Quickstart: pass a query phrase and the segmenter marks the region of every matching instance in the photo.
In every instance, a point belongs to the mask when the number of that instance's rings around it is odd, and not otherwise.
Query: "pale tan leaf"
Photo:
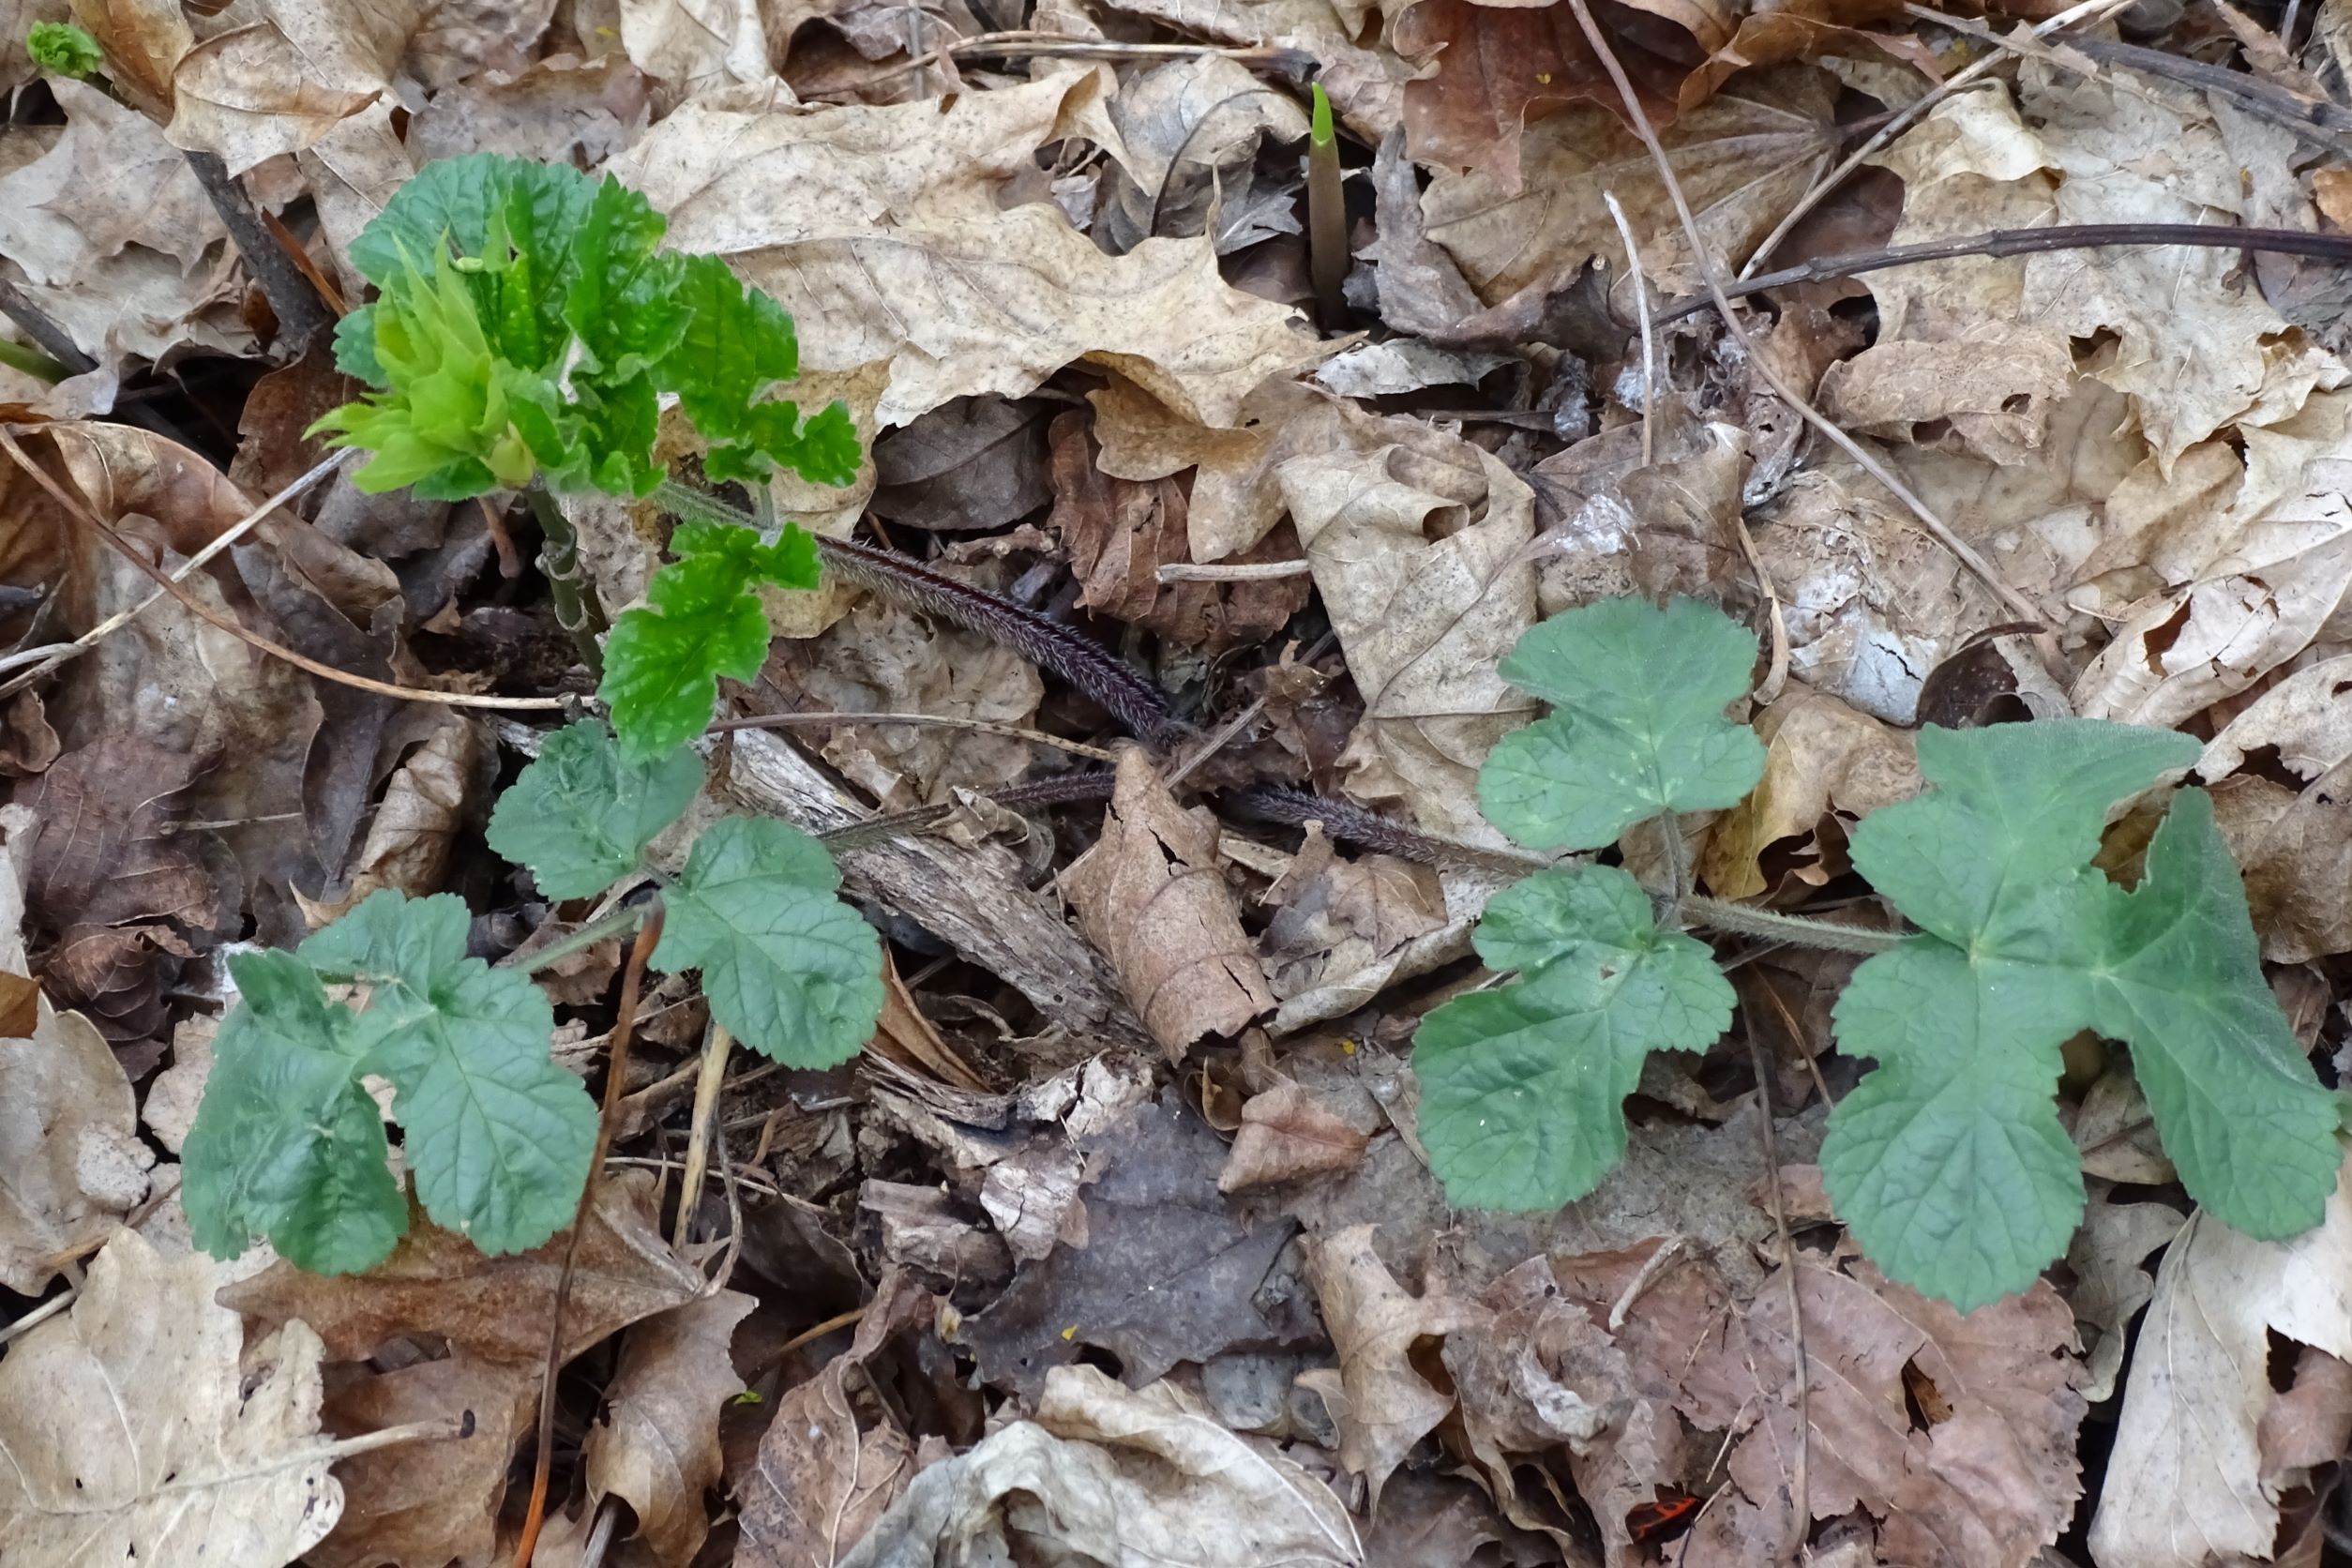
[[[1414,70],[1380,39],[1379,8],[1366,0],[1104,0],[1110,11],[1168,24],[1184,36],[1235,45],[1265,45],[1299,49],[1313,56],[1337,115],[1368,143],[1376,143],[1401,120],[1404,85]]]
[[[165,133],[175,146],[218,153],[235,175],[268,158],[303,150],[388,92],[399,65],[431,8],[413,0],[264,0],[260,20],[207,38],[184,56],[173,75],[174,112]]]
[[[1241,923],[1215,852],[1215,828],[1178,807],[1144,753],[1131,748],[1119,761],[1113,801],[1099,841],[1062,874],[1061,884],[1090,941],[1109,957],[1130,1000],[1171,1061],[1180,1061],[1190,1044],[1207,1034],[1233,1034],[1274,1003]]]
[[[72,20],[93,35],[107,54],[107,80],[116,95],[155,121],[168,121],[173,109],[173,77],[179,62],[195,44],[186,14],[175,0],[72,0]]]
[[[1522,552],[1534,532],[1532,490],[1500,460],[1466,441],[1426,429],[1408,441],[1367,452],[1344,450],[1291,458],[1274,473],[1365,707],[1345,756],[1351,793],[1368,800],[1400,800],[1425,830],[1457,838],[1500,843],[1476,808],[1475,773],[1495,743],[1535,713],[1533,701],[1502,682],[1495,666],[1535,619],[1535,573]]]
[[[34,1328],[0,1360],[0,1448],[12,1461],[0,1469],[0,1537],[10,1559],[51,1566],[138,1561],[144,1568],[189,1568],[225,1562],[277,1568],[313,1548],[333,1528],[343,1505],[342,1488],[330,1473],[334,1447],[319,1435],[322,1349],[317,1335],[297,1320],[264,1339],[242,1364],[243,1332],[236,1313],[214,1304],[225,1266],[199,1254],[166,1261],[142,1236],[125,1230],[92,1261],[83,1293],[68,1313]]]
[[[2285,1242],[2254,1242],[2199,1213],[2193,1215],[2164,1257],[2132,1361],[2106,1479],[2089,1533],[2090,1551],[2101,1568],[2201,1568],[2218,1552],[2268,1560],[2277,1541],[2278,1493],[2266,1485],[2258,1440],[2262,1417],[2273,1399],[2269,1369],[2272,1336],[2352,1360],[2352,1321],[2343,1309],[2352,1287],[2352,1196],[2339,1184],[2318,1228]]]
[[[1411,1448],[1454,1410],[1454,1397],[1431,1386],[1410,1360],[1416,1343],[1482,1321],[1485,1310],[1470,1301],[1437,1292],[1417,1298],[1401,1288],[1373,1247],[1374,1226],[1361,1225],[1324,1238],[1308,1247],[1307,1272],[1341,1364],[1336,1368],[1304,1373],[1299,1380],[1320,1394],[1340,1435],[1340,1462],[1364,1477],[1375,1505],[1383,1484]]]
[[[2116,1203],[2100,1197],[2088,1203],[2083,1224],[2070,1245],[2067,1259],[2077,1278],[2070,1300],[2088,1349],[2083,1396],[2088,1403],[2100,1404],[2114,1395],[2127,1348],[2126,1326],[2153,1295],[2155,1283],[2144,1264],[2180,1231],[2182,1217],[2178,1211],[2159,1203]]]
[[[649,1318],[631,1328],[623,1346],[620,1365],[607,1393],[609,1414],[588,1436],[583,1453],[591,1501],[614,1493],[628,1501],[640,1533],[663,1568],[682,1568],[700,1549],[709,1526],[703,1493],[721,1476],[718,1422],[721,1408],[743,1388],[728,1351],[735,1328],[758,1303],[741,1292],[723,1290]]]
[[[1488,306],[1567,280],[1591,256],[1607,257],[1614,277],[1621,266],[1622,246],[1600,193],[1614,191],[1641,242],[1652,288],[1688,289],[1696,283],[1686,239],[1644,146],[1622,124],[1613,101],[1607,110],[1580,104],[1528,130],[1519,153],[1525,182],[1514,182],[1505,167],[1483,165],[1466,173],[1442,172],[1432,180],[1423,201],[1427,235],[1453,256],[1472,288]],[[1741,258],[1763,237],[1830,158],[1838,135],[1831,113],[1836,84],[1812,68],[1787,67],[1747,77],[1660,133],[1712,256]],[[1462,0],[1425,0],[1425,5],[1458,6],[1465,13],[1488,10]],[[1557,6],[1551,13],[1573,33],[1575,19]]]
[[[612,167],[671,217],[668,244],[723,255],[795,315],[805,366],[829,371],[887,362],[891,381],[878,406],[882,425],[901,425],[959,395],[1026,395],[1061,367],[1081,359],[1115,368],[1184,415],[1221,427],[1235,422],[1243,397],[1267,377],[1316,362],[1326,351],[1289,309],[1226,286],[1207,240],[1152,239],[1123,257],[1106,256],[1050,204],[997,205],[999,188],[1029,167],[1037,145],[1069,134],[1081,109],[1103,90],[1104,72],[1084,72],[1007,89],[884,107],[850,106],[798,113],[727,113],[690,103],[656,126]]]
[[[1064,1366],[1048,1373],[1035,1421],[1013,1422],[967,1453],[925,1469],[840,1568],[876,1568],[912,1561],[1070,1561],[1069,1547],[1083,1543],[1083,1560],[1108,1568],[1359,1568],[1365,1559],[1351,1518],[1325,1485],[1271,1445],[1253,1443],[1218,1425],[1197,1399],[1166,1381],[1131,1391],[1091,1366]]]

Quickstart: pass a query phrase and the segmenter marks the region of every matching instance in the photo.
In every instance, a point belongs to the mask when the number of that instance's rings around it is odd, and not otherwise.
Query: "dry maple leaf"
[[[338,1446],[319,1434],[321,1343],[305,1324],[294,1321],[261,1341],[242,1363],[243,1332],[236,1313],[213,1304],[223,1266],[198,1254],[168,1261],[135,1232],[123,1231],[92,1261],[83,1292],[68,1314],[38,1325],[0,1364],[0,1538],[9,1560],[53,1565],[137,1562],[144,1568],[188,1568],[221,1562],[273,1568],[302,1556],[326,1535],[341,1511],[343,1491],[329,1472]]]
[[[1004,89],[885,107],[852,106],[769,113],[724,113],[690,103],[656,125],[612,167],[671,218],[667,244],[723,255],[748,280],[767,289],[795,318],[804,367],[832,372],[886,361],[891,380],[877,411],[883,426],[902,424],[961,395],[1026,395],[1063,366],[1083,358],[1114,366],[1176,412],[1217,427],[1234,424],[1243,397],[1267,377],[1316,362],[1328,352],[1289,309],[1229,288],[1220,278],[1207,239],[1150,239],[1124,256],[1108,257],[1050,204],[998,205],[1001,188],[1029,169],[1038,144],[1071,135],[1108,73],[1087,72]]]

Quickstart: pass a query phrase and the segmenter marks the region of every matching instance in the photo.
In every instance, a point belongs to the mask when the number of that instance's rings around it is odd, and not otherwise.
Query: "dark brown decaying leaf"
[[[1148,757],[1132,749],[1120,758],[1115,795],[1099,842],[1062,875],[1062,885],[1091,942],[1109,957],[1132,1003],[1172,1062],[1205,1034],[1233,1034],[1274,1003],[1221,873],[1215,852],[1215,827],[1177,807]]]
[[[987,531],[1001,528],[1045,505],[1052,497],[1045,474],[1044,429],[1053,405],[1039,401],[1018,401],[1000,397],[962,397],[951,400],[877,440],[872,448],[877,485],[869,505],[874,512],[894,522],[934,531]]]
[[[1020,1268],[1009,1289],[986,1310],[964,1320],[956,1336],[979,1358],[982,1378],[1035,1398],[1048,1373],[1091,1345],[1112,1352],[1131,1384],[1150,1382],[1182,1361],[1202,1361],[1228,1349],[1269,1345],[1300,1337],[1294,1313],[1273,1321],[1253,1301],[1296,1227],[1279,1219],[1245,1225],[1216,1187],[1226,1146],[1198,1115],[1173,1095],[1139,1107],[1109,1132],[1091,1141],[1107,1161],[1101,1177],[1082,1191],[1087,1242],[1083,1249],[1065,1246]]]
[[[538,1381],[534,1368],[485,1362],[461,1349],[443,1358],[380,1372],[348,1363],[328,1370],[324,1423],[338,1437],[353,1437],[411,1422],[442,1419],[471,1425],[469,1436],[393,1446],[346,1459],[337,1468],[346,1504],[335,1530],[307,1560],[318,1568],[488,1568],[497,1560],[497,1516],[511,1458],[531,1428]]]
[[[1052,511],[1047,524],[1063,540],[1081,590],[1079,604],[1104,614],[1145,626],[1180,644],[1218,650],[1262,639],[1282,627],[1306,602],[1310,585],[1305,574],[1265,580],[1160,582],[1156,570],[1163,565],[1190,564],[1187,488],[1174,476],[1137,482],[1108,475],[1096,464],[1097,450],[1082,415],[1069,413],[1055,419],[1050,431]],[[1279,527],[1227,560],[1239,565],[1303,559],[1294,533]]]
[[[1500,8],[1464,0],[1420,0],[1392,21],[1397,49],[1410,59],[1434,62],[1434,68],[1406,87],[1404,121],[1414,159],[1428,164],[1493,170],[1506,189],[1519,184],[1518,144],[1522,127],[1579,100],[1594,100],[1618,110],[1617,94],[1573,14],[1564,5]],[[1683,81],[1712,52],[1731,40],[1732,17],[1712,0],[1636,0],[1594,8],[1654,121],[1663,126],[1674,119]]]
[[[1877,1523],[1878,1550],[1889,1560],[1953,1568],[2029,1564],[2071,1519],[2082,1485],[2073,1444],[2084,1412],[2072,1313],[2047,1282],[1965,1316],[1886,1280],[1860,1259],[1841,1267],[1806,1258],[1798,1264],[1812,1432],[1808,1500],[1814,1519],[1833,1519],[1863,1510]],[[1759,1422],[1731,1449],[1728,1470],[1739,1490],[1695,1530],[1695,1562],[1748,1561],[1793,1535],[1787,1468],[1797,1438],[1787,1292],[1775,1279],[1763,1285],[1730,1334],[1711,1345],[1684,1379],[1695,1425],[1724,1430],[1762,1390]],[[1933,1404],[1950,1412],[1922,1421],[1909,1412]]]
[[[882,1280],[850,1347],[814,1378],[780,1396],[775,1419],[761,1442],[754,1478],[744,1485],[738,1568],[834,1568],[901,1494],[914,1472],[914,1441],[875,1392],[865,1364],[891,1339],[927,1319],[933,1300],[904,1275],[893,1272]]]
[[[604,1422],[591,1430],[584,1443],[584,1467],[591,1501],[614,1494],[629,1502],[642,1541],[664,1568],[683,1568],[701,1546],[708,1528],[704,1493],[721,1474],[718,1425],[721,1407],[742,1388],[728,1350],[737,1324],[759,1304],[753,1296],[723,1289],[641,1320],[627,1330],[618,1367],[606,1393],[608,1408]]]
[[[316,1330],[335,1361],[366,1360],[396,1337],[436,1334],[489,1361],[535,1365],[546,1353],[548,1317],[567,1241],[563,1237],[531,1252],[486,1259],[462,1238],[424,1222],[419,1216],[387,1260],[365,1274],[328,1277],[306,1274],[282,1261],[224,1290],[223,1303],[268,1324],[300,1319]],[[565,1360],[644,1317],[677,1306],[700,1293],[703,1275],[676,1256],[658,1229],[653,1173],[632,1170],[606,1177],[588,1214],[565,1318]]]

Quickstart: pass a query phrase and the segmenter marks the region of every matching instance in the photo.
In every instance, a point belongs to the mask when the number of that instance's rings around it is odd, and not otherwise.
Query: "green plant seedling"
[[[98,73],[103,62],[103,52],[92,34],[79,26],[68,23],[41,22],[31,24],[24,43],[31,59],[43,72],[80,81]]]
[[[2317,1083],[2264,979],[2241,882],[2201,789],[2178,790],[2128,892],[2091,865],[2108,811],[2197,756],[2189,737],[2100,721],[2066,720],[1920,734],[1926,793],[1867,817],[1852,840],[1855,867],[1919,929],[1862,963],[1833,1012],[1838,1048],[1877,1064],[1833,1112],[1819,1160],[1831,1199],[1867,1255],[1891,1277],[1966,1309],[2026,1289],[2064,1249],[2084,1208],[2080,1161],[2055,1105],[2062,1042],[2084,1029],[2127,1043],[2165,1147],[2190,1193],[2220,1219],[2258,1238],[2287,1237],[2316,1224],[2339,1169],[2339,1099]],[[1413,1057],[1423,1086],[1421,1137],[1451,1198],[1467,1205],[1550,1209],[1591,1193],[1625,1150],[1623,1106],[1650,1049],[1704,1049],[1730,1021],[1734,997],[1701,942],[1656,924],[1649,895],[1620,868],[1576,865],[1536,873],[1492,900],[1476,938],[1484,959],[1517,979],[1448,1003],[1424,1020]],[[1600,849],[1644,819],[1734,805],[1761,778],[1763,747],[1723,710],[1746,691],[1757,649],[1751,635],[1709,607],[1615,599],[1558,615],[1526,634],[1501,671],[1556,709],[1499,745],[1481,774],[1488,816],[1520,841],[1543,848]],[[1851,949],[1856,931],[1693,898],[1673,887],[1658,896],[1703,923]]]
[[[388,1080],[415,1197],[433,1221],[494,1254],[536,1246],[571,1220],[588,1173],[597,1111],[579,1080],[550,1059],[552,1008],[523,972],[466,957],[467,909],[448,894],[415,899],[380,891],[292,952],[261,952],[230,960],[241,995],[219,1032],[214,1070],[183,1153],[185,1201],[198,1245],[225,1259],[263,1237],[297,1266],[322,1273],[359,1272],[383,1260],[409,1226],[409,1204],[390,1168],[383,1117],[362,1080]],[[837,895],[839,876],[822,845],[780,822],[729,817],[702,833],[667,895],[668,922],[652,961],[662,971],[700,970],[714,1016],[745,1044],[794,1066],[829,1066],[852,1057],[870,1034],[883,1001],[879,938]],[[496,806],[488,833],[492,848],[527,867],[550,897],[589,897],[640,868],[646,846],[693,802],[703,770],[690,750],[633,761],[601,722],[582,721],[555,733]],[[329,984],[365,987],[364,1005],[334,999]]]

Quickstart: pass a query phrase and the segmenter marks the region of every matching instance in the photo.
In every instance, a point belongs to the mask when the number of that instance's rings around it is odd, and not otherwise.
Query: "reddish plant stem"
[[[563,1328],[582,1234],[588,1224],[597,1183],[611,1147],[625,1090],[628,1056],[643,973],[659,939],[664,920],[662,908],[657,901],[646,910],[627,957],[611,1043],[603,1096],[591,1162],[567,1242],[551,1310],[538,1416],[533,1484],[512,1568],[529,1568],[544,1519],[551,1465],[555,1395],[563,1351]]]

